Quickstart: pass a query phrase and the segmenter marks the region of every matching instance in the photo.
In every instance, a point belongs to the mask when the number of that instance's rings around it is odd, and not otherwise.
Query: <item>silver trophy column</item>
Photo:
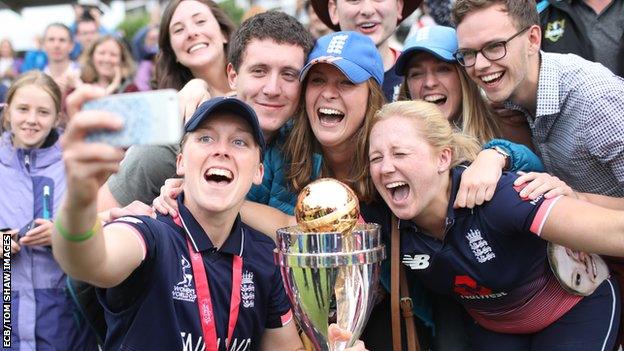
[[[353,344],[359,337],[366,323],[371,311],[380,275],[380,263],[385,257],[384,246],[381,242],[379,224],[358,224],[350,233],[316,233],[302,232],[298,226],[283,228],[277,231],[278,246],[275,253],[276,261],[280,266],[286,292],[291,302],[296,320],[311,340],[317,351],[340,351]],[[351,331],[353,335],[350,341],[328,345],[328,327],[330,320],[335,322],[343,329]]]

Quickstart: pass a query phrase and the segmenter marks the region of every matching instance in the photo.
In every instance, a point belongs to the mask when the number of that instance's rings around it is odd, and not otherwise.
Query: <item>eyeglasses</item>
[[[475,66],[477,54],[480,53],[487,59],[491,61],[501,60],[507,53],[506,47],[507,43],[527,30],[531,27],[528,26],[513,35],[506,40],[491,43],[479,50],[467,49],[458,50],[453,55],[459,64],[465,67]]]

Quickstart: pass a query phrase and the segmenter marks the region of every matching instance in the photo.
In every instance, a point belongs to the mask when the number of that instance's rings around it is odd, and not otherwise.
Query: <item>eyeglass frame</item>
[[[459,64],[464,67],[471,67],[475,65],[477,56],[480,53],[485,58],[490,61],[496,61],[500,60],[505,57],[507,53],[507,49],[506,45],[512,40],[520,35],[525,32],[533,26],[527,26],[510,37],[508,39],[491,43],[485,46],[478,50],[474,50],[470,49],[464,50],[474,54],[474,63],[467,65],[465,64],[465,60],[458,57],[459,55],[466,56],[461,53],[462,50],[459,50],[454,53],[453,56],[458,63]],[[495,59],[492,59],[487,56],[483,50],[502,44],[504,51],[503,55]]]

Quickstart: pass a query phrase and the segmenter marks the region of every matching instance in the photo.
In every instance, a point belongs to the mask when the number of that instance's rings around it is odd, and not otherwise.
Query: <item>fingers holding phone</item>
[[[112,113],[94,110],[78,112],[70,121],[62,138],[63,154],[67,179],[67,195],[73,199],[72,203],[81,206],[88,206],[95,200],[99,188],[111,174],[117,171],[124,156],[123,149],[103,143],[91,143],[86,141],[87,135],[96,131],[105,130],[115,131],[122,129],[123,123],[119,117]]]
[[[38,218],[33,221],[33,225],[31,229],[27,231],[24,235],[19,238],[19,245],[26,246],[51,246],[51,237],[53,229],[53,222],[49,220]]]

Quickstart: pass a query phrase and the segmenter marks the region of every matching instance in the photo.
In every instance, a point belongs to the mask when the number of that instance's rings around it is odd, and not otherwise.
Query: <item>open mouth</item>
[[[369,33],[374,31],[378,25],[379,24],[371,22],[368,22],[360,24],[358,26],[361,32],[365,33]]]
[[[393,182],[386,185],[386,187],[389,191],[394,202],[395,201],[400,201],[404,200],[408,197],[410,188],[408,184],[404,182],[399,181],[397,182]]]
[[[335,109],[329,108],[318,108],[317,112],[321,125],[326,126],[333,126],[339,123],[343,120],[345,116],[344,112]]]
[[[213,167],[208,169],[204,175],[204,178],[207,182],[219,185],[226,185],[232,182],[233,178],[232,172],[226,169]]]
[[[500,81],[504,75],[506,73],[504,72],[496,72],[498,73],[494,73],[486,75],[480,77],[481,81],[487,85],[493,85]]]
[[[190,53],[192,53],[201,49],[209,47],[207,43],[199,43],[190,47],[187,52]]]
[[[441,94],[433,94],[431,95],[425,95],[423,99],[428,102],[433,103],[437,105],[441,105],[447,102],[447,97]]]

